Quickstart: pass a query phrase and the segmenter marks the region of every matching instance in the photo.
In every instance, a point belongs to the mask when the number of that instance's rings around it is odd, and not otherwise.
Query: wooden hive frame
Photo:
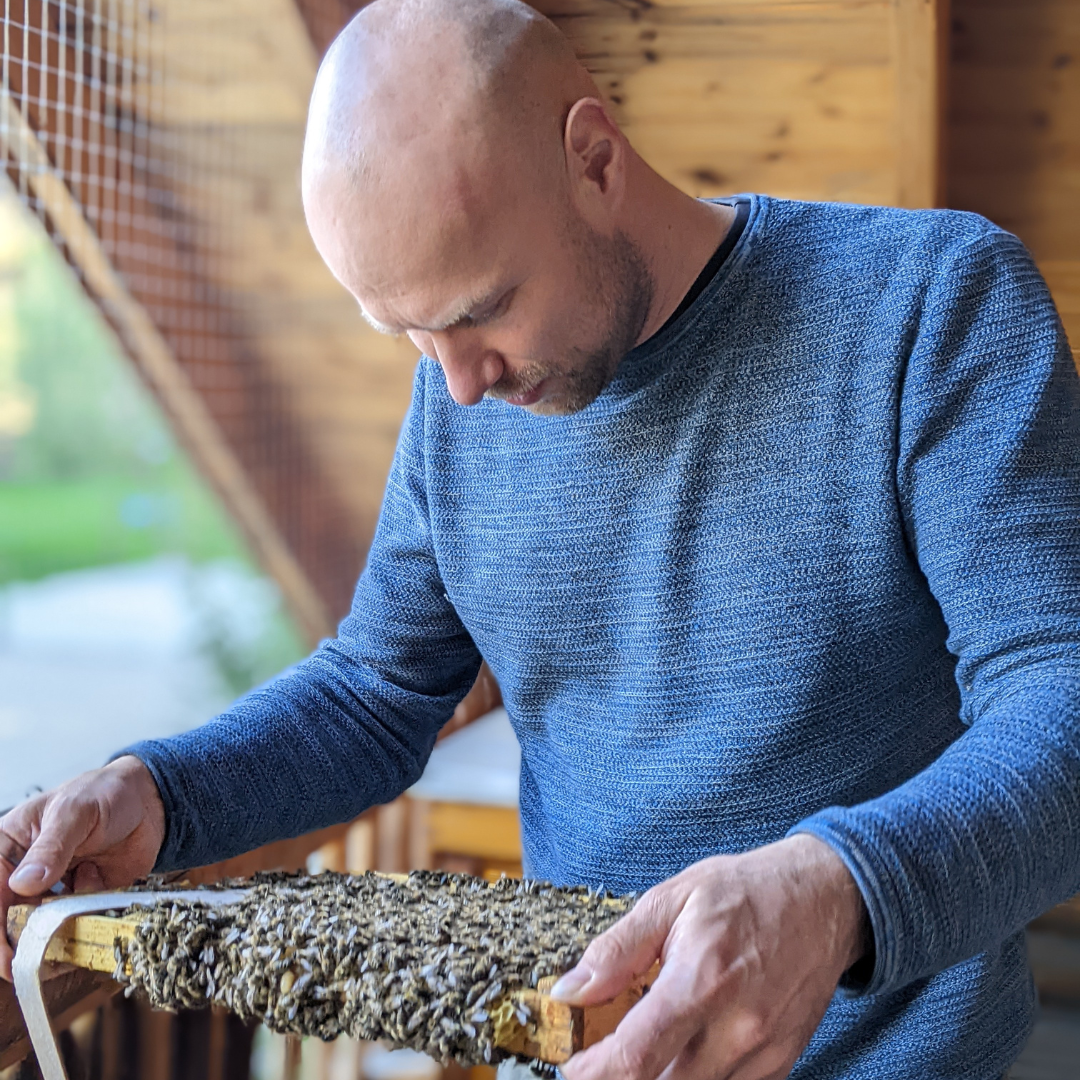
[[[613,1001],[594,1007],[573,1007],[550,997],[557,976],[540,979],[537,989],[521,989],[508,993],[491,1010],[495,1025],[495,1044],[508,1053],[553,1064],[562,1064],[574,1054],[596,1043],[614,1031],[623,1018],[641,998],[658,974],[658,964],[648,974],[637,980]],[[141,921],[134,916],[82,915],[71,918],[52,939],[46,950],[45,959],[50,962],[111,976],[116,973],[116,944],[135,939]],[[16,948],[22,932],[35,909],[35,905],[16,905],[9,909],[7,924],[8,938]],[[525,1024],[517,1020],[515,1006],[525,1005],[530,1018]],[[404,881],[408,875],[388,874],[393,880]]]

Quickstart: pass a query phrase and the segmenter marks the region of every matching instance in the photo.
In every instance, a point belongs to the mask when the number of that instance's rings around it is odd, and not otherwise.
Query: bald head
[[[544,17],[517,0],[376,0],[360,12],[333,43],[319,71],[311,102],[304,154],[303,185],[307,204],[344,187],[363,200],[374,215],[384,218],[388,200],[399,216],[404,199],[421,206],[433,198],[457,212],[468,212],[470,202],[489,208],[491,197],[510,180],[549,188],[560,158],[562,124],[573,101],[597,91],[562,34]]]
[[[636,159],[567,41],[552,23],[519,0],[374,0],[353,19],[332,45],[319,71],[311,102],[301,180],[309,229],[324,259],[378,330],[405,332],[443,367],[452,396],[464,405],[492,395],[542,411],[571,411],[594,397],[643,325],[642,298],[650,294],[647,268],[624,231],[626,176]]]
[[[304,157],[305,182],[315,181],[323,169],[346,169],[359,184],[383,179],[421,144],[433,138],[445,157],[464,136],[459,158],[478,141],[505,139],[511,130],[533,142],[537,134],[559,137],[561,122],[573,100],[597,91],[563,36],[548,20],[519,0],[377,0],[364,8],[335,40],[321,66],[312,96]]]

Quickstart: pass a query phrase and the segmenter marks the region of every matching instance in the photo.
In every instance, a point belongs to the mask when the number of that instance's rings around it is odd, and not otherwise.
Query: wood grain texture
[[[229,303],[250,359],[271,387],[270,398],[286,413],[310,472],[318,476],[335,498],[341,516],[326,523],[341,550],[321,562],[338,564],[331,607],[335,617],[344,613],[374,529],[397,436],[410,394],[416,351],[407,340],[380,336],[363,321],[355,302],[326,269],[309,237],[303,215],[298,178],[307,102],[316,69],[316,55],[292,0],[168,0],[163,66],[172,73],[160,116],[180,175],[191,172],[199,182],[175,189],[181,209],[214,244],[213,257],[204,260],[203,271]]]
[[[128,940],[134,936],[138,925],[137,920],[116,918],[100,915],[83,915],[71,919],[52,940],[46,948],[45,959],[51,962],[69,964],[84,969],[112,975],[116,969],[115,947],[118,940]],[[7,932],[9,941],[16,945],[34,908],[27,905],[15,905],[8,911]]]
[[[173,253],[182,267],[166,281],[175,333],[165,331],[191,381],[331,615],[344,614],[375,525],[400,423],[407,405],[416,353],[406,339],[385,339],[363,323],[355,303],[324,267],[307,234],[299,195],[298,172],[308,97],[320,48],[358,4],[351,0],[189,0],[164,0],[154,8],[160,29],[153,64],[167,75],[159,93],[124,103],[156,124],[170,219],[189,225],[195,254]],[[640,152],[665,176],[694,195],[757,190],[785,196],[881,203],[927,201],[934,155],[932,55],[943,0],[540,0],[539,6],[565,30]],[[189,327],[203,319],[219,327],[218,336],[183,351]],[[149,210],[137,217],[147,226],[124,250],[148,250],[156,220]],[[220,308],[205,311],[176,297],[213,294]],[[120,270],[138,274],[137,262]]]
[[[938,61],[941,55],[942,0],[857,0],[853,2],[770,0],[687,0],[652,3],[616,3],[605,0],[540,0],[536,5],[563,29],[603,90],[636,149],[667,178],[693,195],[710,195],[752,190],[790,197],[891,204],[925,203],[935,188],[940,137]]]
[[[949,205],[981,213],[1021,237],[1044,272],[1059,307],[1076,356],[1080,340],[1080,146],[1080,6],[1072,0],[954,0],[949,122]]]
[[[943,206],[946,196],[944,145],[950,0],[895,0],[892,6],[895,86],[897,204],[905,207],[924,208]]]

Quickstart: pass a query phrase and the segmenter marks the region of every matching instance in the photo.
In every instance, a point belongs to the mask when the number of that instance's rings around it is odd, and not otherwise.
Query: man
[[[564,1067],[567,1079],[1001,1078],[1028,1035],[1033,997],[1021,931],[1027,920],[1080,887],[1080,391],[1060,323],[1042,281],[1018,241],[973,215],[795,203],[759,197],[699,203],[666,184],[633,152],[559,32],[517,0],[376,0],[353,21],[326,57],[314,92],[303,169],[304,205],[318,250],[376,328],[407,335],[423,351],[378,530],[348,619],[303,665],[196,732],[135,746],[107,767],[20,806],[1,822],[4,897],[37,895],[65,875],[75,888],[119,885],[151,870],[199,864],[343,819],[395,796],[419,776],[438,731],[486,658],[497,676],[522,747],[521,808],[527,872],[543,878],[650,891],[557,987],[566,1001],[603,1002],[661,958],[660,978],[615,1034]]]

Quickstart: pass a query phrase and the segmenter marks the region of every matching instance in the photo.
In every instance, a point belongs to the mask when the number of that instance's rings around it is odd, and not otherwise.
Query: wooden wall
[[[1021,237],[1033,253],[1054,293],[1076,356],[1080,347],[1080,2],[1068,0],[953,0],[948,138],[948,205],[980,212]]]
[[[590,0],[538,0],[536,5],[565,31],[605,92],[636,149],[670,181],[696,196],[755,191],[800,198],[919,206],[935,204],[939,197],[939,35],[940,0]]]
[[[202,265],[224,297],[247,362],[267,387],[268,416],[252,418],[253,451],[248,457],[261,491],[273,493],[275,480],[294,472],[296,490],[275,506],[283,531],[295,539],[298,555],[335,619],[345,612],[374,529],[397,434],[408,402],[416,352],[407,339],[391,340],[369,329],[353,300],[325,269],[308,235],[300,202],[299,167],[308,99],[318,59],[293,0],[167,0],[163,66],[168,73],[161,122],[170,135],[176,176],[190,178],[173,189],[183,212],[199,223],[215,249]],[[288,436],[288,455],[276,453],[274,421]],[[314,486],[321,488],[319,500],[309,498]]]

